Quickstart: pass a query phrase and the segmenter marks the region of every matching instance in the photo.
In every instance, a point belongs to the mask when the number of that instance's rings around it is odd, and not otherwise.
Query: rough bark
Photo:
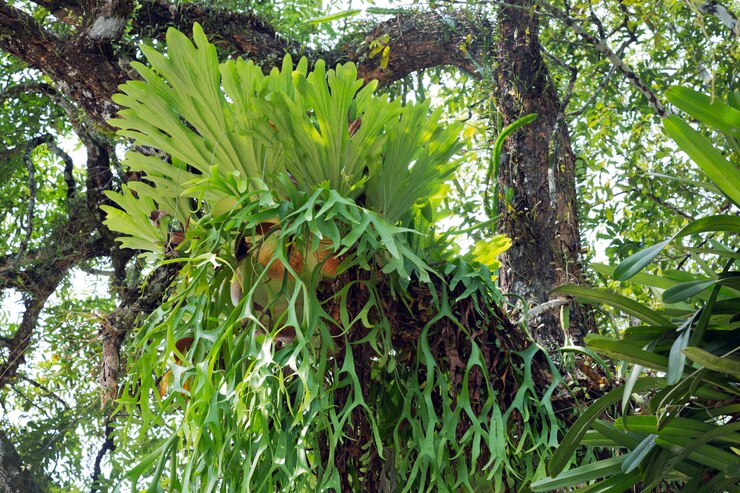
[[[117,108],[110,100],[111,95],[115,93],[119,85],[129,78],[126,73],[117,63],[109,44],[101,43],[91,43],[85,29],[73,40],[65,40],[46,30],[31,16],[11,6],[4,2],[0,2],[0,48],[40,70],[52,79],[64,93],[74,100],[92,117],[102,121],[113,116]]]
[[[129,68],[130,56],[136,49],[120,40],[115,51],[112,44],[120,35],[120,22],[124,15],[131,13],[134,31],[143,37],[161,39],[169,26],[189,33],[194,22],[200,22],[225,54],[252,58],[268,70],[290,52],[296,59],[306,55],[312,62],[322,57],[330,65],[342,62],[356,62],[361,78],[378,80],[381,85],[386,85],[420,69],[450,65],[471,73],[475,71],[474,61],[483,50],[482,35],[489,30],[476,19],[469,19],[465,13],[417,13],[403,14],[377,25],[366,34],[327,51],[310,50],[285,40],[269,25],[253,14],[228,12],[195,4],[176,5],[162,0],[145,0],[137,11],[130,13],[130,1],[104,2],[97,10],[87,11],[82,1],[65,0],[61,2],[37,1],[39,5],[49,8],[58,18],[82,28],[73,38],[63,39],[45,30],[34,18],[0,0],[0,48],[10,53],[49,76],[68,97],[77,102],[90,118],[107,128],[106,120],[114,115],[118,108],[111,100],[119,84],[137,75]],[[371,55],[374,40],[379,40],[391,50],[385,65],[380,54]]]
[[[495,59],[496,105],[506,125],[530,113],[539,114],[535,121],[509,137],[505,145],[507,157],[503,162],[498,177],[501,189],[513,189],[513,201],[500,207],[504,215],[502,231],[513,239],[513,247],[502,256],[501,283],[502,291],[519,294],[532,306],[548,302],[550,290],[561,284],[582,282],[582,277],[579,259],[580,241],[578,225],[574,160],[567,129],[559,120],[562,109],[541,52],[538,36],[538,19],[529,0],[515,0],[500,10],[498,40]],[[560,345],[564,338],[560,326],[558,308],[541,312],[529,327],[535,339],[551,347]],[[579,307],[571,306],[572,311],[570,335],[577,343],[590,328]]]

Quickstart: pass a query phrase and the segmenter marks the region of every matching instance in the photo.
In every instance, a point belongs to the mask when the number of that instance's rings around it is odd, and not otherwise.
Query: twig
[[[24,376],[19,376],[19,379],[24,381],[46,392],[48,396],[52,397],[64,406],[65,409],[69,410],[69,405],[54,392],[44,385],[29,378]]]
[[[538,0],[537,3],[543,10],[556,18],[571,28],[576,34],[602,54],[622,73],[633,86],[645,96],[649,104],[658,115],[662,117],[667,114],[665,108],[657,96],[624,61],[615,53],[610,49],[606,42],[597,38],[584,29],[576,19],[568,16],[557,8],[542,0]]]

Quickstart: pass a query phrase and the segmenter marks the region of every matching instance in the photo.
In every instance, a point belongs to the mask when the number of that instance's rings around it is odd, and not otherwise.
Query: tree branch
[[[62,22],[72,25],[75,25],[81,22],[84,14],[81,0],[33,0],[33,2],[49,11],[54,17]]]
[[[305,54],[312,63],[322,57],[330,65],[352,61],[357,64],[360,75],[366,80],[377,79],[381,85],[387,85],[423,68],[451,65],[470,73],[476,73],[476,59],[480,60],[490,28],[467,18],[463,12],[422,12],[403,14],[379,24],[356,42],[339,46],[327,51],[312,50],[285,40],[269,25],[254,14],[229,12],[193,3],[175,5],[164,0],[143,0],[132,18],[133,30],[138,37],[162,39],[168,27],[175,27],[187,33],[195,22],[200,22],[215,44],[232,56],[244,56],[255,60],[267,69],[277,65],[286,52],[297,58]],[[48,75],[97,122],[103,124],[118,111],[111,98],[119,85],[132,76],[122,68],[129,64],[121,53],[134,51],[132,46],[125,47],[120,53],[114,53],[109,43],[119,32],[111,27],[118,26],[121,14],[129,12],[130,0],[105,2],[106,10],[85,25],[72,40],[63,40],[47,31],[32,17],[0,0],[0,47]],[[65,0],[61,2],[37,1],[63,19],[79,24],[83,10],[79,2]],[[372,53],[377,46],[388,47],[388,57]],[[110,24],[111,30],[101,28]]]
[[[703,13],[712,15],[715,17],[733,33],[737,36],[740,36],[740,26],[738,23],[737,15],[719,2],[715,0],[706,0],[697,6],[699,11]]]
[[[583,28],[578,20],[568,16],[557,8],[542,0],[538,0],[536,4],[546,12],[556,18],[571,28],[576,34],[602,54],[622,73],[633,86],[645,96],[649,104],[658,115],[662,117],[667,114],[665,109],[659,98],[621,58],[609,48],[605,41],[599,39],[591,34]]]
[[[117,91],[117,87],[128,78],[110,49],[105,49],[98,43],[90,43],[89,31],[81,31],[78,38],[71,40],[63,40],[54,34],[45,30],[32,16],[0,0],[0,48],[43,72],[63,88],[66,94],[81,105],[90,116],[101,122],[113,116],[117,108],[110,100],[111,95]]]
[[[61,404],[64,408],[68,410],[69,408],[68,404],[60,397],[54,392],[44,385],[34,380],[21,375],[18,378],[32,385],[33,386],[42,390],[49,396],[53,398]]]
[[[55,141],[51,140],[46,143],[47,148],[61,159],[64,163],[64,170],[63,172],[64,180],[67,186],[67,194],[66,194],[68,201],[76,196],[76,183],[73,176],[74,164],[72,157],[59,147],[58,147]]]
[[[113,431],[114,431],[109,419],[106,419],[104,432],[105,434],[105,438],[103,444],[98,452],[96,456],[92,478],[92,482],[91,493],[96,493],[99,489],[100,485],[98,483],[101,473],[101,466],[102,460],[108,451],[115,452],[115,444],[113,440]]]
[[[118,396],[118,378],[120,370],[120,348],[124,339],[128,333],[142,317],[147,315],[154,311],[166,297],[169,288],[179,272],[180,266],[175,263],[161,265],[140,285],[135,289],[129,290],[123,295],[123,299],[117,308],[102,321],[100,331],[102,339],[102,366],[99,378],[100,386],[102,390],[101,405],[104,408]]]
[[[44,141],[37,137],[31,140],[23,156],[23,160],[26,165],[28,173],[28,185],[29,193],[27,209],[26,226],[26,232],[20,243],[16,258],[15,264],[16,268],[19,264],[27,248],[33,233],[33,225],[36,197],[35,167],[30,154]]]
[[[59,272],[67,273],[64,271],[58,271],[55,275],[47,277],[46,281],[41,285],[37,285],[34,295],[26,297],[24,301],[25,310],[20,324],[13,337],[7,361],[0,363],[0,388],[15,379],[17,372],[19,366],[25,362],[25,353],[29,346],[41,311],[46,301],[63,277]]]

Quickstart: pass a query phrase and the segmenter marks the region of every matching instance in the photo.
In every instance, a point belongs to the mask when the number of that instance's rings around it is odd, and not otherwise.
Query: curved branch
[[[46,143],[47,148],[64,162],[64,169],[63,174],[64,180],[67,186],[67,194],[66,194],[68,201],[76,196],[76,183],[73,175],[74,163],[70,155],[68,154],[57,145],[55,141],[52,140]]]
[[[134,33],[141,38],[163,38],[167,27],[174,27],[189,33],[194,22],[199,22],[223,51],[232,55],[249,57],[268,69],[278,64],[286,52],[297,58],[306,55],[312,63],[322,57],[330,65],[347,62],[356,62],[361,77],[366,80],[377,79],[381,85],[386,85],[424,68],[451,65],[471,73],[475,72],[491,28],[467,18],[463,12],[415,12],[401,15],[379,24],[356,42],[325,51],[311,50],[284,39],[268,24],[254,14],[228,12],[194,3],[176,5],[164,0],[143,0],[139,9],[131,13]],[[104,14],[85,26],[75,38],[65,41],[47,31],[32,17],[0,0],[0,48],[8,52],[48,75],[97,122],[106,125],[105,121],[116,113],[117,107],[110,99],[120,85],[132,75],[123,68],[129,64],[124,55],[114,53],[108,41],[115,38],[112,30],[103,38],[93,28],[98,21],[98,27],[112,19]],[[60,16],[71,19],[85,10],[74,10],[81,2],[61,1]],[[126,12],[129,4],[127,0],[104,3],[117,5],[116,16]],[[387,52],[387,57],[372,51],[379,46]],[[123,46],[121,53],[133,51],[133,46]],[[45,6],[50,2],[38,0],[38,4]],[[96,40],[93,46],[87,41]]]

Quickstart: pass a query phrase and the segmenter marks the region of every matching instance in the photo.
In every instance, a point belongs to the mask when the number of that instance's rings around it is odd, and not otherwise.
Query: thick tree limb
[[[78,41],[82,43],[100,44],[109,43],[118,40],[122,34],[126,25],[127,19],[133,8],[133,0],[98,0],[93,2],[94,8],[85,16],[86,22],[83,30],[76,36]]]
[[[133,21],[134,30],[142,37],[161,38],[169,25],[188,33],[194,22],[200,22],[216,45],[233,56],[246,56],[269,68],[279,63],[285,53],[290,53],[296,58],[305,54],[312,62],[323,57],[329,65],[351,61],[357,64],[361,76],[367,80],[377,79],[382,86],[423,68],[451,65],[472,73],[477,69],[474,61],[479,55],[489,31],[488,26],[477,26],[462,13],[424,12],[400,15],[377,26],[354,44],[346,44],[325,52],[306,50],[296,43],[289,43],[279,36],[274,29],[253,14],[228,12],[192,3],[175,5],[163,0],[144,0]],[[115,38],[112,28],[104,37],[98,29],[101,25],[117,24],[107,12],[87,23],[72,40],[63,40],[48,32],[32,17],[0,0],[0,47],[48,75],[98,123],[105,123],[118,109],[110,100],[119,85],[130,77],[127,60],[114,53],[107,42]],[[55,2],[37,1],[68,21],[81,22],[84,12],[80,2],[65,0],[54,7]],[[109,10],[119,16],[127,11],[128,1],[104,2]],[[380,45],[389,49],[385,61],[380,53],[371,56],[371,51]]]
[[[5,1],[0,1],[0,48],[40,70],[53,79],[66,94],[80,104],[90,116],[101,122],[113,116],[117,108],[110,100],[111,95],[116,92],[118,86],[128,78],[111,51],[83,41],[90,38],[79,38],[79,42],[66,41],[47,31],[31,16],[9,5]]]
[[[378,80],[381,86],[387,85],[417,71],[428,68],[446,66],[453,66],[468,73],[475,74],[482,57],[491,27],[481,21],[477,24],[466,17],[464,12],[447,13],[431,12],[399,15],[378,25],[366,35],[363,41],[355,45],[342,47],[322,56],[327,59],[329,65],[341,62],[352,61],[358,65],[358,75],[366,80]],[[389,48],[387,65],[383,66],[381,53],[372,56],[373,49],[384,45]]]

